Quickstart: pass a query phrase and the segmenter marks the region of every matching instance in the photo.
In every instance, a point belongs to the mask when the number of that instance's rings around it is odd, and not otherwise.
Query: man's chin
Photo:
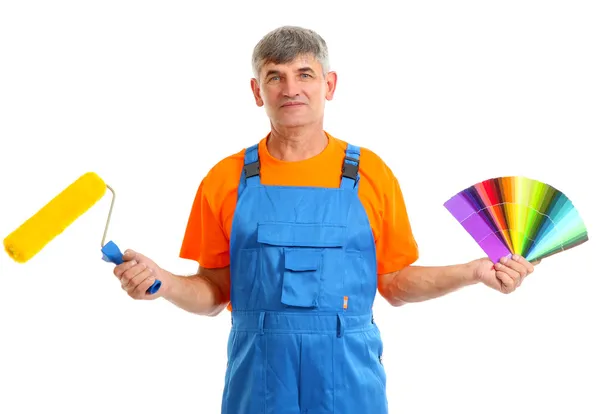
[[[297,118],[289,117],[290,118],[285,117],[277,120],[276,124],[281,127],[290,128],[297,128],[301,127],[306,126],[312,123],[312,121],[308,119],[304,118],[296,117]]]

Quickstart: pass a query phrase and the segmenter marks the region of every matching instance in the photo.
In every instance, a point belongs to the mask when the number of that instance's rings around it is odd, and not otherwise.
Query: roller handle
[[[118,246],[114,242],[110,241],[102,248],[103,260],[107,262],[111,262],[118,265],[123,263],[122,257],[123,255]],[[160,289],[161,285],[161,281],[155,280],[154,284],[148,289],[146,293],[150,294],[154,294]]]

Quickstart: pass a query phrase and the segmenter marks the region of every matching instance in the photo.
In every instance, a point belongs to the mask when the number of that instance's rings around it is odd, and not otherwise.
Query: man
[[[113,271],[129,295],[137,300],[162,297],[183,309],[201,315],[217,315],[228,305],[232,318],[221,413],[234,414],[340,413],[387,414],[386,377],[380,361],[382,346],[379,332],[372,316],[372,304],[377,290],[393,307],[438,297],[468,285],[482,283],[504,293],[512,292],[534,268],[520,256],[494,264],[485,258],[446,267],[413,267],[418,257],[417,245],[413,237],[400,187],[392,172],[378,156],[367,149],[350,145],[323,130],[324,104],[333,98],[337,81],[336,72],[329,71],[327,45],[315,32],[297,27],[282,27],[266,35],[256,46],[253,55],[254,76],[250,83],[257,105],[265,107],[272,129],[259,143],[226,158],[213,167],[200,184],[187,225],[180,256],[200,262],[196,276],[175,276],[138,252],[125,251],[124,262]],[[157,278],[163,285],[156,295],[144,294]]]

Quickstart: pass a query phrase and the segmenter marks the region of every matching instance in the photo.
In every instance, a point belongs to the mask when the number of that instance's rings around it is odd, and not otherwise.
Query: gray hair
[[[325,76],[329,71],[329,57],[327,44],[321,36],[312,30],[295,26],[282,26],[266,34],[257,44],[254,49],[252,56],[252,67],[255,77],[258,77],[263,64],[268,63],[283,64],[291,62],[300,55],[312,55],[321,65]]]

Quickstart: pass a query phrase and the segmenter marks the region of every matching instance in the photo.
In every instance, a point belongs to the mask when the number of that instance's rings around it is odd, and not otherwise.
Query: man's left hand
[[[502,258],[499,263],[494,263],[487,258],[479,259],[476,263],[475,272],[475,276],[477,280],[498,291],[507,294],[513,292],[521,285],[524,279],[534,271],[534,266],[540,263],[540,261],[530,263],[520,255],[513,255],[512,257]]]

